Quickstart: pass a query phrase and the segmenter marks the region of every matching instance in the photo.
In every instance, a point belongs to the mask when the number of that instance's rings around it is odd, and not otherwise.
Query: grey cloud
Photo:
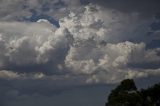
[[[0,16],[1,16],[0,20],[3,21],[28,21],[24,19],[28,19],[34,15],[42,15],[40,14],[47,15],[53,17],[57,20],[62,17],[66,16],[69,12],[71,10],[73,10],[77,11],[81,10],[80,8],[80,4],[81,6],[80,0],[26,0],[1,0],[0,7]]]
[[[131,0],[26,0],[28,1],[22,0],[12,0],[12,2],[9,0],[2,0],[1,3],[0,7],[1,9],[0,16],[1,16],[0,20],[4,21],[6,20],[10,21],[8,20],[14,21],[14,20],[18,21],[22,21],[26,18],[28,18],[32,16],[34,14],[33,11],[37,13],[35,14],[43,14],[51,16],[58,20],[63,17],[67,15],[70,11],[79,12],[83,11],[82,6],[82,2],[89,2],[84,5],[88,5],[88,3],[94,3],[108,9],[115,10],[124,13],[137,13],[144,18],[151,17],[158,13],[159,13],[159,4],[160,4],[159,0],[133,0],[135,1]]]
[[[145,79],[152,80],[151,77],[156,79],[152,83],[159,78],[160,72],[160,50],[159,46],[149,47],[154,40],[159,40],[159,30],[152,30],[151,25],[159,19],[151,18],[155,13],[159,12],[158,8],[159,1],[155,0],[151,1],[123,0],[91,0],[89,5],[88,3],[81,5],[82,1],[76,0],[12,0],[1,0],[0,3],[0,80],[0,105],[4,106],[19,105],[35,105],[37,101],[39,106],[48,103],[57,105],[55,106],[63,105],[62,102],[52,102],[55,100],[65,99],[65,103],[68,104],[72,103],[81,105],[80,102],[75,100],[78,103],[73,103],[74,100],[66,99],[65,98],[72,95],[64,91],[79,87],[84,87],[84,85],[92,85],[99,86],[96,84],[114,84],[126,78],[132,78],[138,80]],[[41,19],[36,22],[25,22],[35,14],[38,16],[44,14],[59,20],[59,28],[55,27],[52,23],[45,19]],[[93,101],[89,101],[88,105]],[[76,92],[72,91],[71,94]]]
[[[140,13],[140,14],[143,18],[143,19],[148,17],[152,17],[156,15],[155,14],[159,13],[159,8],[160,10],[159,4],[160,6],[160,1],[158,0],[90,0],[90,2],[92,2],[96,4],[98,4],[106,8],[114,9],[122,12],[129,13]]]
[[[26,66],[31,67],[25,70],[31,70],[32,68],[36,70],[35,68],[41,65],[43,66],[45,64],[49,64],[56,68],[58,64],[62,64],[70,44],[72,44],[72,38],[67,29],[61,28],[62,29],[57,29],[55,28],[50,24],[46,22],[28,23],[16,23],[18,22],[12,23],[2,22],[1,25],[1,43],[4,45],[1,45],[1,52],[0,54],[2,58],[0,60],[1,65],[1,69],[6,69],[10,68],[9,70],[13,70],[12,68],[18,69],[19,66],[21,70],[22,69],[28,67]],[[41,71],[45,71],[43,69],[43,67]],[[50,69],[53,70],[54,68]]]
[[[55,89],[56,86],[50,82],[50,80],[43,81],[41,80],[36,81],[30,80],[26,81],[22,80],[23,81],[19,81],[13,80],[15,81],[0,80],[0,84],[4,87],[2,88],[1,86],[0,91],[0,100],[2,100],[1,103],[3,102],[2,106],[14,106],[25,105],[23,106],[29,105],[31,106],[38,105],[42,106],[47,104],[48,106],[57,105],[61,106],[65,104],[69,105],[76,104],[74,105],[86,104],[90,105],[94,104],[95,106],[103,104],[106,98],[106,94],[110,93],[105,90],[107,89],[109,91],[112,87],[111,85],[105,86],[107,85],[94,85],[70,87],[63,87],[63,89],[59,88],[60,89],[56,90]],[[19,86],[23,84],[21,83],[26,83],[26,86]],[[5,83],[6,84],[2,84],[1,82]],[[81,99],[76,99],[78,98],[83,98]],[[95,101],[93,103],[93,100],[97,100]]]
[[[33,23],[25,23],[15,22],[9,23],[5,22],[1,22],[1,43],[2,43],[0,56],[3,57],[0,61],[1,65],[1,70],[9,70],[14,71],[20,73],[37,72],[41,72],[48,75],[60,75],[71,74],[80,76],[84,76],[84,83],[94,83],[103,82],[107,83],[116,82],[133,73],[133,78],[137,76],[142,77],[149,73],[145,71],[139,73],[138,71],[132,72],[137,68],[143,68],[144,63],[153,64],[159,64],[160,58],[157,53],[159,50],[158,48],[152,49],[146,49],[146,38],[139,40],[139,43],[126,41],[131,39],[137,41],[140,34],[142,38],[144,38],[143,34],[145,34],[149,24],[148,20],[141,21],[136,14],[129,15],[119,12],[113,13],[109,10],[106,11],[107,14],[105,16],[103,9],[101,12],[101,7],[92,4],[88,4],[90,5],[84,7],[84,11],[80,12],[79,14],[72,12],[67,16],[60,19],[60,28],[53,27],[47,20],[42,19],[37,22]],[[132,19],[133,25],[128,26]],[[159,66],[154,69],[158,70]],[[116,15],[116,18],[112,18]],[[152,67],[148,67],[149,70]],[[141,65],[142,67],[137,66]]]

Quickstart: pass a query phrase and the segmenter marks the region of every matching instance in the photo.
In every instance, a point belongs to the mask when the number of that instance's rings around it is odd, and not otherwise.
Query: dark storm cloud
[[[40,106],[44,106],[45,105],[50,106],[57,105],[55,106],[71,105],[75,106],[88,105],[97,106],[102,105],[106,102],[107,96],[110,92],[109,91],[114,88],[115,88],[116,84],[114,85],[107,85],[101,84],[82,86],[74,86],[59,88],[57,89],[55,85],[49,80],[8,80],[0,79],[0,86],[1,84],[0,91],[0,101],[1,106],[23,106],[34,106],[36,105]],[[143,88],[149,85],[151,85],[158,82],[159,81],[159,77],[149,77],[151,78],[140,79],[136,79],[135,81],[139,88]]]
[[[79,82],[73,78],[74,79],[70,78],[70,80],[62,78],[61,80],[60,77],[61,76],[55,76],[52,78],[37,79],[29,78],[30,77],[19,79],[20,78],[14,79],[12,79],[0,78],[0,102],[1,106],[10,106],[12,103],[17,102],[22,102],[22,104],[25,104],[25,101],[30,101],[32,103],[29,105],[33,106],[33,102],[38,105],[38,101],[43,103],[44,101],[42,100],[41,102],[41,98],[49,100],[52,98],[55,98],[51,101],[50,101],[49,105],[59,102],[61,102],[64,100],[59,99],[59,101],[53,100],[57,98],[55,97],[61,95],[63,96],[62,93],[67,91],[71,91],[75,88],[79,88],[81,82]],[[16,106],[16,104],[19,106],[18,103],[15,103]],[[38,100],[37,102],[33,100]],[[72,79],[72,84],[71,82]]]
[[[160,12],[159,9],[160,11],[160,1],[158,0],[90,0],[90,2],[95,2],[93,3],[98,4],[104,7],[117,10],[123,12],[130,13],[134,12],[132,13],[136,12],[143,16],[143,18],[154,16],[156,14]]]
[[[73,105],[80,106],[84,104],[95,106],[99,105],[103,105],[106,99],[106,95],[110,92],[107,92],[114,86],[110,85],[100,85],[102,84],[97,85],[79,86],[62,87],[57,89],[57,86],[53,84],[52,83],[50,80],[39,80],[41,81],[28,80],[24,81],[26,80],[21,81],[15,80],[4,80],[0,79],[0,89],[0,101],[1,106],[22,106],[20,105],[27,106],[36,106],[34,105],[43,106],[45,105],[50,106],[56,105],[57,106],[69,105]],[[25,85],[23,84],[26,83]]]
[[[147,63],[143,62],[145,63],[140,63],[128,64],[128,67],[135,68],[148,69],[156,69],[160,68],[160,62],[155,62]]]

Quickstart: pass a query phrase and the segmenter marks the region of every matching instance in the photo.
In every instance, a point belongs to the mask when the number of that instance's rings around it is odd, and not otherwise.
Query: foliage
[[[147,89],[143,89],[139,91],[138,91],[134,82],[132,79],[127,79],[123,80],[114,90],[113,89],[109,96],[108,99],[108,103],[107,101],[106,106],[160,106],[160,84],[157,84]]]

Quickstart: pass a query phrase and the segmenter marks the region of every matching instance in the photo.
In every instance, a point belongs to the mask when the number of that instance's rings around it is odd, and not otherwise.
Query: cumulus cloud
[[[99,6],[91,4],[84,7],[81,12],[71,12],[67,17],[61,18],[59,22],[60,26],[59,28],[54,27],[50,22],[44,19],[41,19],[36,22],[32,23],[22,22],[0,22],[0,43],[2,44],[0,48],[1,49],[0,58],[0,66],[1,70],[10,70],[14,72],[22,73],[25,73],[26,75],[20,78],[27,76],[28,72],[32,73],[39,72],[43,74],[34,75],[41,79],[41,76],[59,74],[66,75],[70,74],[70,78],[76,76],[78,80],[84,79],[82,82],[86,83],[97,82],[109,83],[114,82],[121,80],[126,77],[141,77],[146,76],[146,72],[144,67],[146,64],[160,64],[159,48],[150,49],[146,49],[146,39],[141,39],[139,35],[145,36],[146,31],[149,23],[148,20],[140,20],[138,14],[127,14],[116,11],[108,10],[105,16],[103,9]],[[153,68],[152,65],[146,68],[153,69]],[[6,71],[4,75],[10,75]],[[130,22],[134,24],[129,26],[129,25]],[[128,40],[133,40],[133,42],[127,41]],[[140,68],[143,71],[138,71]],[[159,66],[154,69],[157,70]],[[137,70],[137,71],[132,71],[130,70]],[[136,40],[139,39],[139,42]]]
[[[7,69],[14,70],[18,71],[13,67],[24,67],[38,65],[48,64],[52,63],[50,68],[53,67],[58,67],[58,64],[62,64],[63,63],[63,59],[67,53],[67,51],[69,48],[69,46],[72,42],[72,37],[68,31],[67,29],[63,28],[57,29],[48,22],[48,21],[41,20],[36,23],[26,23],[14,22],[10,23],[6,22],[2,22],[0,23],[1,37],[0,35],[1,50],[0,57],[1,55],[0,63],[1,69]],[[42,72],[42,69],[34,69],[37,70],[41,70]],[[25,70],[29,70],[31,69],[27,69]]]
[[[69,89],[77,86],[97,84],[114,84],[126,78],[140,79],[159,78],[160,74],[160,48],[158,45],[153,47],[153,46],[147,47],[155,40],[159,40],[159,29],[153,30],[153,23],[158,23],[159,19],[153,18],[155,12],[152,11],[151,7],[156,6],[154,3],[149,6],[149,13],[146,17],[146,11],[142,9],[139,11],[132,7],[125,11],[123,3],[117,1],[115,3],[109,0],[106,1],[102,0],[92,0],[90,4],[87,2],[83,4],[81,0],[11,0],[1,0],[0,3],[0,79],[0,105],[5,106],[9,106],[13,103],[17,106],[17,103],[22,104],[27,100],[28,103],[33,103],[29,101],[45,99],[51,101],[50,97],[66,89]],[[44,17],[40,20],[38,16],[44,15],[44,14],[58,21],[59,27],[58,27]],[[38,18],[34,19],[35,22],[27,22],[34,18],[35,14]],[[35,99],[38,97],[42,97],[39,99]],[[136,2],[132,1],[133,5]],[[116,3],[118,6],[115,7]]]
[[[132,78],[140,77],[144,77],[146,73],[147,74],[150,74],[146,70],[142,68],[141,71],[135,71],[137,67],[135,67],[129,68],[128,64],[138,64],[153,63],[157,63],[159,64],[160,57],[156,54],[157,50],[145,50],[145,45],[144,43],[136,44],[129,42],[121,42],[123,43],[113,44],[108,44],[104,46],[103,45],[98,47],[95,47],[98,45],[86,47],[88,46],[80,47],[72,47],[69,52],[69,53],[66,58],[65,62],[67,67],[69,67],[73,72],[74,73],[85,74],[91,76],[90,80],[92,79],[99,82],[109,82],[118,81],[126,77],[132,76]]]
[[[96,41],[105,41],[109,43],[117,43],[129,40],[135,42],[146,42],[151,38],[145,35],[149,32],[149,26],[152,22],[152,20],[150,19],[142,20],[139,15],[138,13],[132,13],[128,14],[120,12],[116,10],[108,9],[104,9],[104,8],[97,5],[88,4],[90,5],[83,7],[85,8],[84,12],[80,12],[76,13],[71,12],[68,17],[61,18],[59,24],[68,28],[68,29],[74,36],[74,38],[82,39],[86,39],[94,37]]]

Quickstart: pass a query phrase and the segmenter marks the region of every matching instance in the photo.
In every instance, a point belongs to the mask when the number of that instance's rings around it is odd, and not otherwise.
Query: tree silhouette
[[[108,103],[107,101],[106,106],[160,106],[160,84],[157,84],[147,89],[143,89],[139,91],[138,91],[134,82],[132,79],[127,79],[123,80],[114,90],[112,90],[108,98]]]

